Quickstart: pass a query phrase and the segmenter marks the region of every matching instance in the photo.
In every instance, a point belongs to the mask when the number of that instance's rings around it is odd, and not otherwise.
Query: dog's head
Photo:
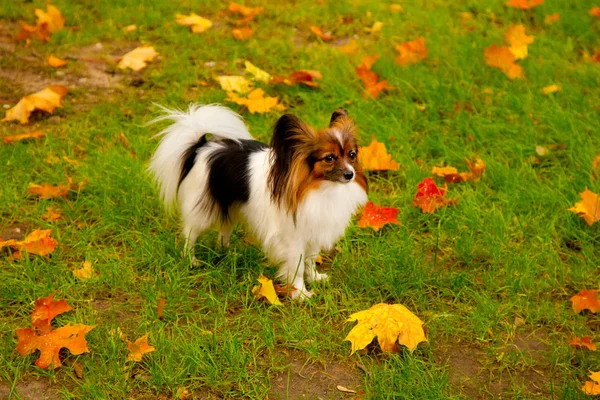
[[[328,127],[320,130],[314,130],[293,114],[284,114],[277,122],[275,127],[271,145],[273,152],[273,167],[270,172],[269,183],[275,201],[285,204],[291,212],[295,212],[302,198],[311,190],[317,189],[326,181],[342,184],[357,183],[366,191],[368,190],[367,179],[358,161],[358,155],[359,151],[356,139],[356,128],[345,109],[339,108],[333,113]]]

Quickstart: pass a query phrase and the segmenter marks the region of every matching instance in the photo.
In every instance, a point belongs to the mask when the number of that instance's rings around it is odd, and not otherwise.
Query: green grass
[[[0,258],[0,394],[12,387],[14,398],[26,398],[33,382],[41,381],[50,398],[171,398],[184,386],[194,398],[293,398],[301,393],[277,384],[279,378],[298,383],[298,364],[329,380],[329,387],[313,379],[313,397],[340,398],[335,383],[363,392],[360,398],[584,398],[581,388],[589,370],[600,370],[600,356],[570,347],[569,337],[591,335],[597,342],[600,320],[592,313],[573,314],[569,299],[581,289],[599,288],[600,232],[569,211],[585,187],[600,193],[600,182],[592,174],[592,159],[600,153],[600,66],[583,59],[600,49],[599,22],[588,15],[595,1],[550,2],[527,12],[505,8],[502,1],[403,1],[404,13],[389,13],[388,4],[366,1],[280,2],[265,0],[245,4],[266,7],[255,23],[256,33],[247,43],[231,38],[232,18],[225,13],[227,3],[179,1],[56,1],[67,21],[67,29],[55,33],[49,43],[0,44],[0,101],[13,106],[22,97],[60,80],[72,90],[53,116],[36,117],[28,126],[0,122],[0,137],[40,129],[47,131],[45,139],[0,146],[0,234],[18,222],[29,230],[50,228],[60,244],[51,256],[10,261],[5,251]],[[328,270],[331,281],[315,288],[317,295],[309,301],[273,307],[254,300],[251,290],[261,272],[272,277],[275,271],[239,229],[228,251],[216,250],[214,233],[203,236],[196,250],[202,265],[196,268],[181,256],[177,220],[165,214],[145,168],[155,146],[157,126],[145,126],[156,114],[154,103],[184,108],[188,102],[224,103],[226,95],[214,82],[214,76],[242,74],[244,59],[277,76],[301,69],[317,69],[324,75],[319,89],[268,85],[267,94],[279,96],[291,111],[315,126],[324,127],[335,107],[345,106],[360,128],[360,142],[366,145],[374,135],[403,167],[396,173],[370,175],[370,200],[399,209],[400,226],[389,226],[376,233],[350,225]],[[64,366],[52,372],[36,368],[34,356],[22,357],[17,353],[15,329],[28,326],[34,300],[53,292],[75,308],[57,318],[56,327],[68,323],[98,324],[87,336],[91,353],[66,356]],[[342,340],[352,326],[343,322],[350,314],[380,302],[403,303],[426,323],[429,342],[412,353],[383,355],[374,350],[349,356],[350,345]],[[458,198],[459,204],[426,215],[411,205],[418,184],[436,166],[451,165],[465,171],[464,158],[482,157],[488,168],[481,181],[449,185],[449,196]],[[395,89],[375,100],[362,97],[362,84],[353,71],[359,60],[340,53],[335,46],[315,39],[307,29],[316,24],[342,40],[357,35],[362,54],[382,54],[373,69]],[[483,50],[493,44],[501,45],[507,27],[522,22],[535,40],[522,64],[526,79],[513,81],[484,63]],[[116,58],[142,43],[152,44],[162,56],[139,73],[117,71],[115,64],[85,63],[82,58]],[[37,200],[27,195],[28,182],[64,183],[66,174],[76,181],[90,179],[84,190],[65,199]],[[33,23],[34,7],[44,7],[43,1],[0,4],[1,37],[8,39],[17,31],[19,18]],[[394,44],[424,36],[429,53],[425,60],[408,68],[396,66]],[[149,332],[154,351],[140,363],[125,362],[127,347],[114,332],[119,327],[131,340]],[[214,27],[198,36],[175,24],[174,14],[195,12],[216,22]],[[257,139],[267,142],[278,114],[245,114],[246,122]],[[89,259],[97,273],[91,281],[79,282],[71,273]],[[119,83],[105,86],[84,78],[92,67]],[[71,61],[61,72],[43,65],[50,53]],[[535,146],[565,145],[535,163]],[[48,206],[60,210],[64,218],[52,224],[41,219]],[[476,29],[468,34],[462,26],[460,12],[472,12]],[[371,37],[362,30],[377,21],[385,22],[380,36]],[[163,322],[156,317],[157,299],[167,299]],[[563,89],[550,97],[539,92],[552,83]],[[85,367],[82,380],[73,375],[73,360]],[[559,12],[559,22],[545,26],[544,16]],[[455,113],[457,102],[470,103],[472,111]],[[136,158],[118,139],[123,131]],[[136,23],[138,31],[125,34],[123,26]],[[78,166],[62,160],[63,156],[79,161]],[[322,372],[334,365],[340,374]]]

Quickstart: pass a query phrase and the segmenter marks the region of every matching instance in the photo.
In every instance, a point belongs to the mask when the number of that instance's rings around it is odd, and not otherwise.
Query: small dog
[[[164,136],[150,162],[149,170],[153,173],[168,211],[177,200],[180,209],[185,239],[185,253],[192,253],[198,235],[213,227],[219,231],[219,240],[224,246],[228,245],[235,223],[243,221],[260,242],[270,261],[281,266],[276,278],[296,289],[291,292],[292,298],[304,298],[312,296],[304,284],[328,278],[326,274],[316,272],[315,260],[320,251],[332,248],[337,240],[342,237],[350,219],[367,200],[368,182],[358,162],[358,148],[355,136],[355,126],[344,109],[338,109],[333,114],[328,128],[316,131],[292,114],[285,114],[276,122],[270,147],[253,139],[239,115],[225,107],[217,105],[191,105],[187,112],[163,108],[166,114],[152,121],[169,120],[175,122],[156,136]]]

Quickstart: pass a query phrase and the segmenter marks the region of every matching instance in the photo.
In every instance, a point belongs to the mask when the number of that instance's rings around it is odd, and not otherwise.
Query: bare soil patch
[[[33,380],[28,380],[17,383],[13,391],[11,393],[11,388],[8,384],[0,383],[0,399],[20,398],[24,400],[52,400],[60,398],[58,389],[52,386],[50,382],[44,379],[35,379]]]

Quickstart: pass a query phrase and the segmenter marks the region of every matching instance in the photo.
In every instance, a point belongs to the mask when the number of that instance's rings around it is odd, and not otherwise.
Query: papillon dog
[[[200,234],[212,228],[219,231],[219,242],[227,247],[236,222],[244,222],[260,243],[270,262],[279,265],[277,277],[282,283],[291,285],[291,298],[304,298],[312,296],[304,284],[328,278],[327,274],[316,272],[315,259],[322,250],[331,249],[342,236],[352,217],[367,200],[368,182],[358,160],[358,150],[355,127],[344,108],[334,111],[328,128],[316,131],[291,113],[280,117],[275,126],[270,146],[254,140],[239,115],[226,107],[215,105],[191,105],[187,111],[164,109],[166,113],[153,121],[172,120],[172,124],[158,134],[162,139],[150,162],[149,168],[159,186],[161,197],[168,211],[177,202],[181,215],[185,243],[184,252],[192,256],[195,243]]]

